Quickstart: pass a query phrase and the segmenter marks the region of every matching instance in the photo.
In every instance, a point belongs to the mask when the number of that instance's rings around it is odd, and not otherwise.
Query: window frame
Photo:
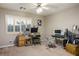
[[[27,25],[27,21],[30,18],[22,17],[22,16],[7,15],[9,14],[5,15],[5,25],[6,27],[5,28],[6,28],[6,32],[7,34],[18,34],[18,33],[22,33],[22,31],[21,31],[21,24],[20,24],[20,32],[15,32],[15,22],[16,22],[16,17],[21,20],[20,21],[22,21],[22,20],[26,21],[26,25]],[[8,23],[7,23],[7,16],[12,16],[13,17],[13,32],[8,32]],[[32,25],[32,21],[31,21],[31,25]],[[25,19],[25,20],[24,20]]]

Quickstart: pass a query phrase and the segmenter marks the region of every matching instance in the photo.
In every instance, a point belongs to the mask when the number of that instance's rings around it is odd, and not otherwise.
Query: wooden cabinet
[[[69,44],[66,45],[66,50],[71,53],[75,55],[78,55],[79,57],[79,45]]]
[[[26,44],[26,39],[24,35],[19,35],[18,38],[18,46],[25,46]]]

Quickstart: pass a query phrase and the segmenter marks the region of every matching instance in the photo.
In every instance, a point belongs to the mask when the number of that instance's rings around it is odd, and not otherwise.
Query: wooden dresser
[[[18,38],[18,45],[19,47],[27,45],[26,44],[26,39],[24,35],[19,35]]]
[[[66,45],[66,50],[72,54],[78,56],[79,56],[79,45],[69,44]]]

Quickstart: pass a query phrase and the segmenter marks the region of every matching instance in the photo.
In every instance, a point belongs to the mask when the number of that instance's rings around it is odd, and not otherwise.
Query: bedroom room
[[[0,56],[79,56],[79,22],[78,24],[79,20],[79,3],[0,3]]]

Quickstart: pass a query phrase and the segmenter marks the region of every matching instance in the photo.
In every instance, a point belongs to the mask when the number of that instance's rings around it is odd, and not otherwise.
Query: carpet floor
[[[53,48],[49,48],[44,45],[38,45],[34,46],[28,46],[20,47],[12,46],[14,47],[1,48],[0,51],[0,56],[71,56],[73,55],[69,53],[64,49],[59,47]]]

